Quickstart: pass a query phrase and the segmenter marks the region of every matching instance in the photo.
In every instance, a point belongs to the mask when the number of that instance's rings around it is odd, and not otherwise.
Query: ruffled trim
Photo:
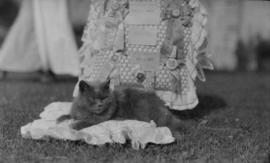
[[[189,85],[188,88],[190,88],[186,91],[181,92],[183,93],[177,93],[170,91],[161,90],[157,90],[155,91],[157,95],[161,98],[170,109],[175,110],[181,111],[184,110],[190,110],[196,107],[198,104],[199,103],[198,98],[196,92],[196,88],[194,84],[194,82],[190,76],[188,80]]]
[[[195,91],[191,91],[186,94],[187,95],[177,94],[170,91],[156,91],[156,93],[166,104],[170,109],[180,111],[186,110],[190,110],[197,106],[199,102]]]
[[[193,56],[191,65],[192,64],[194,64],[194,68],[193,66],[189,66],[189,70],[192,75],[193,81],[197,77],[202,81],[206,80],[203,69],[209,69],[213,71],[214,67],[207,53],[207,43],[208,45],[207,36],[206,26],[207,22],[207,17],[208,15],[206,10],[203,5],[200,4],[199,0],[191,0],[189,4],[190,5],[192,9],[196,11],[194,14],[193,21],[193,25],[191,28],[191,42],[192,46],[189,52]]]

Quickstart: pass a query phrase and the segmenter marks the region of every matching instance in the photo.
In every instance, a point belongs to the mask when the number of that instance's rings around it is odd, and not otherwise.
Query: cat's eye
[[[93,103],[94,101],[94,99],[92,98],[88,98],[89,102]]]
[[[108,97],[104,97],[99,100],[104,101],[107,99],[107,98]]]
[[[102,101],[105,101],[108,97],[107,96],[104,96],[100,97],[101,102]]]

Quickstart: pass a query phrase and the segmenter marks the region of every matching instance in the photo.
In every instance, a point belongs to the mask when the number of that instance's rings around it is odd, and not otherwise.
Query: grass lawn
[[[268,162],[270,151],[270,74],[224,73],[211,73],[207,74],[207,83],[198,83],[198,88],[200,103],[198,107],[192,111],[178,113],[180,118],[192,124],[190,132],[184,134],[184,138],[176,143],[163,146],[149,144],[146,149],[137,151],[132,149],[130,144],[122,145],[106,145],[99,147],[92,146],[79,142],[67,142],[55,140],[43,141],[38,141],[23,139],[20,134],[20,127],[37,118],[39,114],[47,104],[56,101],[70,101],[73,88],[75,81],[68,81],[62,80],[52,84],[43,84],[33,80],[22,80],[8,79],[0,82],[0,162],[64,162],[75,162],[79,163],[94,162],[189,162],[252,162]]]

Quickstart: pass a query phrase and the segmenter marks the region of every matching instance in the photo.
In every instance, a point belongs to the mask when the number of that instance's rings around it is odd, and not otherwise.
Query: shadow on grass
[[[203,118],[204,116],[208,115],[212,112],[217,110],[224,109],[226,108],[227,104],[224,99],[215,95],[199,95],[198,98],[199,98],[199,102],[198,106],[191,110],[180,111],[172,111],[173,115],[174,114],[181,119],[184,120],[194,119],[194,120]]]

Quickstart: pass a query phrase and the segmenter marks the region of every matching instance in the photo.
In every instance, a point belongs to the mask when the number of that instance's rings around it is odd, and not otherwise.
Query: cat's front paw
[[[77,121],[79,122],[75,122],[70,125],[71,128],[75,130],[80,130],[85,128],[91,126],[89,123],[82,121]]]
[[[77,130],[81,130],[83,128],[77,123],[72,123],[70,126],[71,129]]]
[[[72,119],[71,118],[71,116],[69,115],[63,115],[61,116],[56,119],[56,123],[58,124],[66,120]]]

